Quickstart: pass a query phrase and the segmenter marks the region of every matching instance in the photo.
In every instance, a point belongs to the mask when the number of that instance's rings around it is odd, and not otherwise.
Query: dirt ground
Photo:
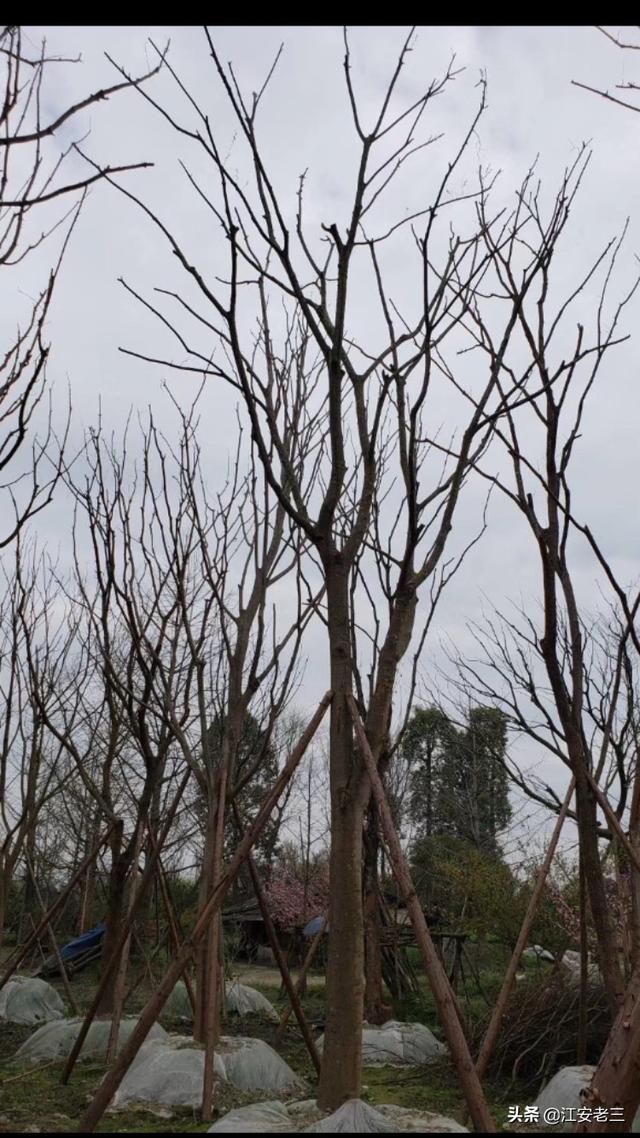
[[[241,983],[261,989],[265,987],[270,988],[279,988],[281,984],[281,977],[278,968],[263,965],[238,965],[233,971]],[[307,986],[323,990],[325,981],[322,974],[312,974],[307,977]]]

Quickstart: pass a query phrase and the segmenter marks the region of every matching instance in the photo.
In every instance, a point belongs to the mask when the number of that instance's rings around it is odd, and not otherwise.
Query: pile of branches
[[[561,971],[519,982],[507,1007],[501,1031],[490,1066],[490,1073],[496,1077],[516,1079],[537,1088],[546,1082],[561,1066],[576,1064],[579,1026],[579,984],[570,982]],[[603,985],[599,982],[588,985],[586,1014],[587,1030],[586,1063],[598,1063],[611,1026],[611,1015]],[[475,1046],[479,1049],[488,1021],[488,1017],[474,1026]]]

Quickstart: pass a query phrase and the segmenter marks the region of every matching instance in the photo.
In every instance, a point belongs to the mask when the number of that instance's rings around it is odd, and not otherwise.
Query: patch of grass
[[[0,1064],[11,1060],[19,1048],[33,1032],[34,1029],[32,1025],[22,1025],[3,1021],[0,1025]]]
[[[6,1064],[0,1067],[0,1095],[2,1120],[0,1124],[0,1131],[23,1130],[31,1124],[36,1124],[44,1132],[68,1131],[74,1127],[106,1068],[87,1062],[79,1065],[68,1087],[60,1085],[61,1064],[21,1068],[14,1064]]]
[[[87,1061],[78,1064],[68,1085],[64,1086],[60,1083],[62,1063],[45,1064],[40,1067],[20,1068],[16,1063],[0,1065],[0,1133],[22,1132],[36,1124],[41,1132],[73,1132],[107,1070],[104,1064]],[[173,1108],[169,1118],[161,1108],[156,1111],[137,1105],[125,1110],[105,1114],[97,1128],[98,1132],[207,1132],[211,1123],[200,1122],[197,1110]],[[256,1096],[219,1083],[215,1089],[214,1117],[218,1117],[235,1107],[255,1101]],[[247,1033],[246,1023],[243,1033]]]
[[[0,1134],[27,1130],[31,1125],[50,1133],[74,1131],[107,1068],[96,1061],[79,1064],[68,1087],[60,1086],[61,1064],[21,1070],[9,1061],[34,1028],[2,1023],[0,1027]],[[464,1121],[466,1105],[455,1072],[447,1059],[421,1068],[368,1067],[363,1071],[364,1098],[373,1105],[386,1103],[438,1113]],[[98,1130],[113,1133],[206,1132],[210,1125],[199,1121],[195,1110],[174,1110],[170,1119],[138,1107],[104,1116]],[[315,1072],[293,1015],[282,1040],[276,1047],[280,1055],[310,1086],[304,1097],[314,1097],[316,1083]],[[442,1032],[428,982],[418,965],[419,993],[395,1005],[395,1018],[425,1023],[442,1039]],[[502,976],[504,951],[502,946],[473,946],[478,951],[482,988],[488,996],[494,996]],[[528,1099],[517,1087],[493,1080],[485,1083],[488,1102],[499,1126],[506,1121],[508,1104]],[[252,1035],[274,1046],[277,1024],[262,1018],[240,1019],[230,1016],[223,1033],[230,1035]],[[325,992],[323,983],[310,986],[302,1003],[315,1035],[323,1029],[325,1016]],[[86,1009],[95,990],[98,975],[97,966],[72,978],[73,991],[81,1013]],[[467,978],[466,992],[459,992],[472,1018],[486,1016],[488,1005],[471,978]],[[216,1115],[257,1098],[224,1086],[216,1090]],[[127,1004],[126,1015],[137,1014],[155,988],[148,975]],[[287,1004],[271,973],[269,984],[251,980],[280,1013]],[[164,1026],[181,1034],[189,1034],[191,1025],[164,1022]],[[64,996],[59,979],[53,983]]]
[[[394,1067],[368,1067],[363,1070],[363,1098],[372,1105],[381,1104],[390,1104],[443,1115],[465,1124],[466,1103],[455,1071],[447,1058],[418,1069],[410,1069]],[[489,1107],[499,1127],[507,1121],[508,1106],[515,1101],[512,1091],[507,1099],[506,1086],[485,1081],[484,1088]]]

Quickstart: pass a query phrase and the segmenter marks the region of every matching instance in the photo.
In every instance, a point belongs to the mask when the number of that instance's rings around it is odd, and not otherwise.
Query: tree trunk
[[[158,891],[158,885],[156,881],[155,888],[148,890],[140,911],[139,926],[140,940],[143,945],[157,941],[159,933],[157,928],[153,932],[153,916],[155,907],[157,921]],[[157,780],[152,795],[148,815],[148,828],[154,836],[158,834],[161,824],[161,811],[162,779],[166,763],[161,760]],[[152,857],[152,844],[148,833],[142,853],[145,869]]]
[[[585,1106],[590,1107],[622,1108],[623,1116],[605,1121],[592,1121],[578,1124],[576,1132],[616,1132],[621,1133],[630,1131],[634,1117],[640,1103],[640,1080],[638,1076],[638,1056],[640,1052],[640,969],[636,969],[628,986],[623,1001],[585,1098]]]
[[[587,779],[582,765],[585,760],[581,757],[579,761],[573,764],[576,778],[576,813],[580,844],[580,851],[593,922],[598,944],[599,962],[609,1002],[615,1016],[624,996],[625,984],[619,960],[617,941],[610,917],[598,844],[596,800]]]
[[[22,910],[17,941],[18,944],[23,944],[30,934],[34,926],[34,918],[38,913],[37,899],[34,880],[25,865],[25,872],[23,893]],[[24,848],[26,862],[35,867],[35,827],[32,827],[27,836]]]
[[[12,880],[12,865],[0,855],[0,949],[3,945],[5,930],[5,925],[7,918],[10,892]]]
[[[204,1042],[206,1011],[208,1004],[210,979],[213,970],[211,963],[211,936],[204,937],[198,946],[195,962],[196,988],[196,1003],[194,1015],[193,1038],[199,1042]],[[217,810],[217,796],[210,790],[208,797],[203,866],[199,891],[199,908],[202,909],[213,893],[213,873],[215,838],[215,822]]]
[[[630,926],[631,941],[630,962],[630,967],[632,974],[640,967],[640,874],[630,857],[629,859],[631,909]],[[634,778],[632,801],[629,820],[629,838],[630,844],[635,853],[640,855],[640,775],[636,761],[636,771]]]
[[[383,989],[383,971],[381,941],[381,919],[378,890],[379,824],[375,803],[371,797],[367,811],[367,824],[364,834],[363,865],[364,903],[365,1005],[365,1017],[368,1023],[381,1024],[392,1018],[392,1008],[384,1002]]]
[[[352,668],[349,621],[348,571],[337,557],[324,566],[326,572],[332,699],[330,723],[330,770],[331,826],[329,936],[326,981],[327,1018],[322,1068],[317,1101],[321,1109],[335,1110],[347,1100],[360,1096],[364,983],[362,888],[362,831],[364,810],[361,791],[362,767],[354,747],[352,721],[346,698],[352,689]]]
[[[122,848],[123,827],[121,822],[114,833],[111,843],[111,852],[112,858],[108,886],[107,912],[105,920],[106,927],[101,956],[101,968],[108,963],[120,937],[126,914],[126,882],[131,860],[130,856],[123,855]],[[105,988],[96,1012],[96,1016],[110,1016],[113,1011],[118,970],[116,968],[111,975],[110,981]]]

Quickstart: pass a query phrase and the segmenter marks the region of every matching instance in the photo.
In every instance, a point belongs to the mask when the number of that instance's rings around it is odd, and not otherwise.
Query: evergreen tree
[[[507,720],[498,708],[478,707],[470,710],[467,727],[459,731],[440,710],[435,708],[419,709],[412,717],[403,742],[403,754],[410,766],[409,814],[418,829],[418,839],[447,835],[461,840],[486,853],[497,853],[497,835],[508,823],[511,817],[507,775],[504,763],[507,739]]]
[[[410,793],[408,812],[411,819],[419,828],[421,836],[428,837],[436,832],[436,804],[439,792],[441,771],[445,752],[450,745],[451,735],[455,730],[446,716],[436,707],[416,709],[407,727],[402,742],[402,755],[410,770]]]

